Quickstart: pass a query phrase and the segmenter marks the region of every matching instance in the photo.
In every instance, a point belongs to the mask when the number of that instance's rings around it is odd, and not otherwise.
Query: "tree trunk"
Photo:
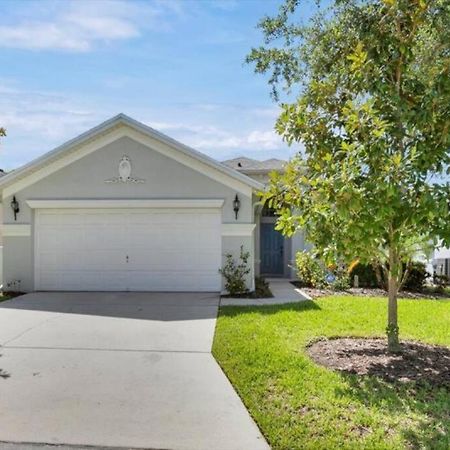
[[[398,278],[399,274],[399,268],[397,259],[394,251],[390,250],[389,262],[390,264],[388,275],[388,325],[386,330],[388,341],[388,351],[393,353],[400,352],[399,334],[397,304],[397,298],[399,286],[399,282]]]

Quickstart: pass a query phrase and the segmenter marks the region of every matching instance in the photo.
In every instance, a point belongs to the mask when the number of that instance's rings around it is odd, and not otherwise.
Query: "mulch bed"
[[[385,290],[377,288],[351,288],[344,291],[338,291],[330,289],[319,289],[303,287],[299,282],[294,281],[292,284],[300,289],[312,298],[317,298],[325,296],[340,295],[362,296],[369,297],[385,297],[389,294]],[[421,292],[400,291],[398,295],[399,298],[418,299],[438,299],[449,298],[447,294],[444,294]]]
[[[402,341],[402,351],[397,354],[387,353],[387,344],[385,339],[367,338],[331,338],[317,341],[311,344],[307,350],[311,358],[317,363],[328,368],[351,374],[375,376],[389,382],[412,382],[450,388],[450,347],[436,346],[410,341]]]

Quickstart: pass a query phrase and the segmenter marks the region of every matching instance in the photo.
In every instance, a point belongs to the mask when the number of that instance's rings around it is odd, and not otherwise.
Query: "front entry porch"
[[[291,239],[286,237],[279,231],[275,229],[277,217],[272,209],[267,208],[263,208],[259,220],[258,232],[259,236],[256,244],[258,248],[256,253],[259,254],[259,275],[267,277],[282,277],[291,278],[291,262],[292,250]]]

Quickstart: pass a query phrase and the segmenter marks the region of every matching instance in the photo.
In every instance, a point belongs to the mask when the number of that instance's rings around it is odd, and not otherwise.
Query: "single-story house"
[[[436,249],[433,256],[432,263],[432,270],[433,274],[439,275],[443,275],[450,279],[450,249],[441,246]]]
[[[38,291],[64,290],[71,291],[219,291],[223,289],[223,281],[219,271],[228,252],[237,257],[241,246],[250,253],[251,272],[247,281],[249,289],[254,288],[254,275],[293,276],[291,266],[296,251],[304,246],[302,235],[287,240],[274,229],[274,212],[260,206],[258,193],[262,191],[269,172],[282,169],[282,162],[275,160],[260,162],[244,158],[221,163],[123,114],[119,114],[24,166],[0,178],[0,187],[3,209],[3,290]]]
[[[2,278],[3,276],[3,234],[2,229],[3,219],[2,204],[0,204],[0,286],[2,286],[3,282]],[[7,174],[2,169],[1,168],[0,171],[0,178]]]

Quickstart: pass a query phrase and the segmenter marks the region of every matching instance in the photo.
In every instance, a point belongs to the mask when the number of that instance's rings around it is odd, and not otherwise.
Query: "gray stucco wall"
[[[61,199],[118,198],[122,199],[157,198],[224,198],[223,223],[236,223],[232,205],[236,191],[155,151],[127,137],[123,137],[75,162],[15,194],[21,205],[21,210],[16,223],[30,223],[32,212],[25,204],[26,199]],[[105,183],[105,180],[117,176],[119,162],[124,154],[130,157],[133,169],[132,176],[145,179],[145,183],[135,184]],[[238,223],[250,223],[252,214],[251,199],[239,194],[241,202]],[[5,223],[14,223],[14,218],[10,208],[5,208]],[[4,204],[9,204],[12,198],[6,198]]]
[[[34,260],[33,250],[34,212],[26,204],[26,200],[35,199],[167,199],[221,198],[225,200],[222,212],[223,223],[253,223],[252,199],[239,193],[241,204],[238,220],[234,219],[233,200],[237,192],[205,175],[187,167],[127,137],[122,138],[94,152],[14,194],[20,204],[20,212],[15,223],[11,208],[4,208],[4,224],[31,224],[31,237],[4,237],[4,282],[21,279],[21,289],[25,291],[33,290],[34,286],[33,274]],[[132,177],[146,179],[144,183],[136,184],[126,183],[105,183],[105,180],[118,176],[118,164],[123,155],[130,156],[132,165]],[[222,237],[222,253],[235,252],[243,243],[251,253],[251,265],[253,270],[254,251],[251,237]],[[3,204],[9,205],[11,197],[3,199]]]
[[[3,278],[4,290],[10,291],[14,291],[18,290],[27,292],[33,289],[34,278],[33,273],[33,250],[32,239],[28,237],[5,237],[3,249]]]
[[[312,247],[306,242],[304,232],[299,230],[291,239],[292,250],[291,253],[291,259],[289,264],[290,268],[290,276],[293,278],[297,278],[296,261],[296,256],[297,252],[309,249]]]
[[[4,205],[0,204],[0,224],[4,223],[3,222],[3,206]],[[0,246],[4,245],[3,244],[3,236],[2,227],[0,227]]]

